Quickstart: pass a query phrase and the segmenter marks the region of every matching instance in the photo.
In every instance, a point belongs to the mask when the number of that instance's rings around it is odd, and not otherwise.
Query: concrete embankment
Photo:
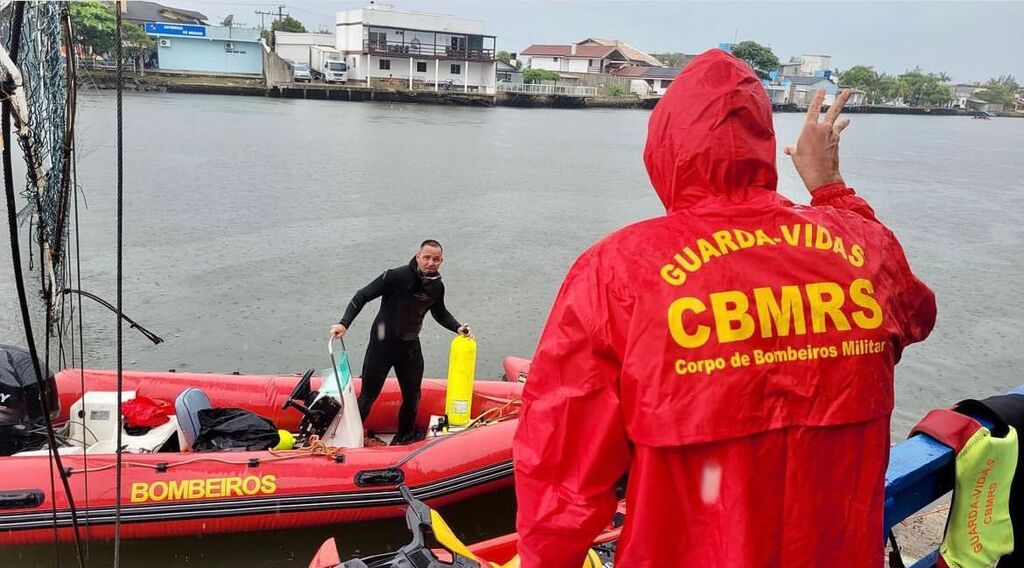
[[[602,97],[587,98],[553,95],[540,96],[509,93],[490,95],[469,92],[390,88],[372,88],[357,84],[329,85],[318,83],[305,83],[272,87],[268,88],[262,78],[187,75],[150,72],[146,74],[128,74],[125,78],[125,88],[134,91],[149,91],[329,100],[415,103],[466,106],[503,106],[527,108],[596,108],[653,109],[660,99],[654,98],[641,99],[634,96]],[[953,109],[887,106],[882,105],[857,105],[844,108],[845,113],[942,116],[969,115],[969,111]],[[80,72],[80,88],[116,89],[116,74],[105,69]],[[777,104],[772,106],[774,112],[805,112],[807,108],[792,104]],[[1024,117],[1024,113],[999,113],[1004,117]]]

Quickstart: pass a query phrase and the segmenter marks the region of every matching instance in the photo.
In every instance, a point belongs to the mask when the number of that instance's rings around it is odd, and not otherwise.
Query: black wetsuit
[[[437,322],[455,333],[461,326],[446,308],[444,302],[444,287],[439,275],[432,278],[425,277],[419,270],[414,258],[408,265],[387,270],[355,294],[340,321],[347,329],[368,301],[381,297],[381,307],[372,325],[362,372],[362,386],[358,399],[361,417],[365,420],[381,390],[388,373],[393,366],[402,392],[402,403],[399,413],[396,443],[410,442],[415,434],[415,422],[424,367],[419,334],[425,314],[429,311]]]

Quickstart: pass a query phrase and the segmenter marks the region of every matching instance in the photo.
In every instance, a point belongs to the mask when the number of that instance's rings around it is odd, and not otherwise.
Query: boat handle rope
[[[427,450],[441,443],[446,440],[454,438],[459,435],[481,426],[492,423],[504,421],[513,417],[510,415],[503,415],[501,411],[507,408],[513,404],[522,402],[518,400],[513,400],[501,407],[494,407],[484,412],[468,424],[464,429],[449,435],[439,437],[409,453],[402,459],[389,469],[397,469],[404,465]],[[496,410],[499,410],[499,416],[491,421],[485,421],[489,414]]]

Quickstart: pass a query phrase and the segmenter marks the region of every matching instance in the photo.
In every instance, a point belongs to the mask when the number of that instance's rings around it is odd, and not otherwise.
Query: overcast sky
[[[832,54],[834,66],[842,70],[858,64],[872,65],[878,70],[897,74],[918,65],[929,71],[944,71],[958,82],[982,81],[1005,73],[1024,80],[1024,2],[694,2],[472,1],[382,1],[398,9],[447,14],[484,21],[487,34],[497,36],[497,49],[518,52],[533,43],[569,43],[591,37],[621,39],[645,51],[698,53],[724,42],[751,40],[770,46],[783,62],[799,54]],[[162,0],[166,5],[202,11],[213,25],[232,13],[235,21],[254,27],[261,25],[256,10],[276,12],[278,4],[248,0],[216,1]],[[285,12],[302,21],[311,31],[334,28],[337,11],[366,7],[368,2],[313,0],[283,1]]]

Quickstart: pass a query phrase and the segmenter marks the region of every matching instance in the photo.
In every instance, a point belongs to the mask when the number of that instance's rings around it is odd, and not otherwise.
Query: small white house
[[[301,33],[274,31],[274,38],[275,46],[274,50],[282,59],[309,64],[310,46],[314,45],[324,47],[335,48],[336,38],[334,34],[310,33]]]
[[[445,88],[466,92],[472,91],[492,94],[496,92],[495,36],[484,34],[484,22],[443,15],[395,10],[388,6],[372,4],[366,8],[337,13],[336,48],[340,51],[348,64],[349,81],[363,81],[368,85],[383,79],[405,82],[411,88],[421,87],[437,90]]]
[[[829,74],[833,69],[830,55],[802,55],[792,57],[788,63],[781,63],[779,67],[780,75],[789,77],[804,76],[821,76]]]
[[[979,91],[985,89],[981,85],[975,84],[952,84],[946,86],[950,91],[951,96],[950,100],[945,106],[952,109],[966,109],[970,106],[968,101],[974,98],[974,94]]]
[[[798,58],[792,58],[795,60],[788,63],[780,63],[779,74],[785,76],[797,76],[801,75],[801,70],[802,64]]]
[[[832,66],[831,62],[832,56],[828,55],[802,55],[798,58],[800,63],[800,75],[807,76],[814,76],[819,74],[824,71],[828,71],[832,70]]]
[[[621,77],[626,77],[630,79],[630,91],[642,97],[659,97],[664,95],[672,83],[682,70],[682,67],[652,67],[630,66],[618,70],[615,75]]]
[[[863,90],[851,87],[844,87],[840,85],[838,90],[842,91],[847,89],[851,91],[850,97],[847,101],[846,106],[859,106],[867,103],[867,92],[863,91]]]
[[[797,76],[795,77],[783,77],[783,85],[788,79],[791,89],[790,102],[802,106],[808,106],[816,92],[820,89],[825,91],[824,105],[831,105],[839,91],[838,85],[828,78],[811,76]]]
[[[524,83],[524,78],[522,72],[516,67],[502,61],[496,61],[496,75],[498,82],[511,83]]]
[[[783,84],[775,83],[768,83],[767,81],[763,81],[766,90],[770,101],[773,104],[786,104],[790,103],[790,98],[792,91],[792,87],[788,82]]]
[[[520,53],[520,58],[525,61],[525,66],[534,69],[542,69],[557,72],[584,73],[609,73],[629,64],[629,60],[617,47],[594,44],[588,45],[571,44],[567,45],[547,45],[535,44]]]

